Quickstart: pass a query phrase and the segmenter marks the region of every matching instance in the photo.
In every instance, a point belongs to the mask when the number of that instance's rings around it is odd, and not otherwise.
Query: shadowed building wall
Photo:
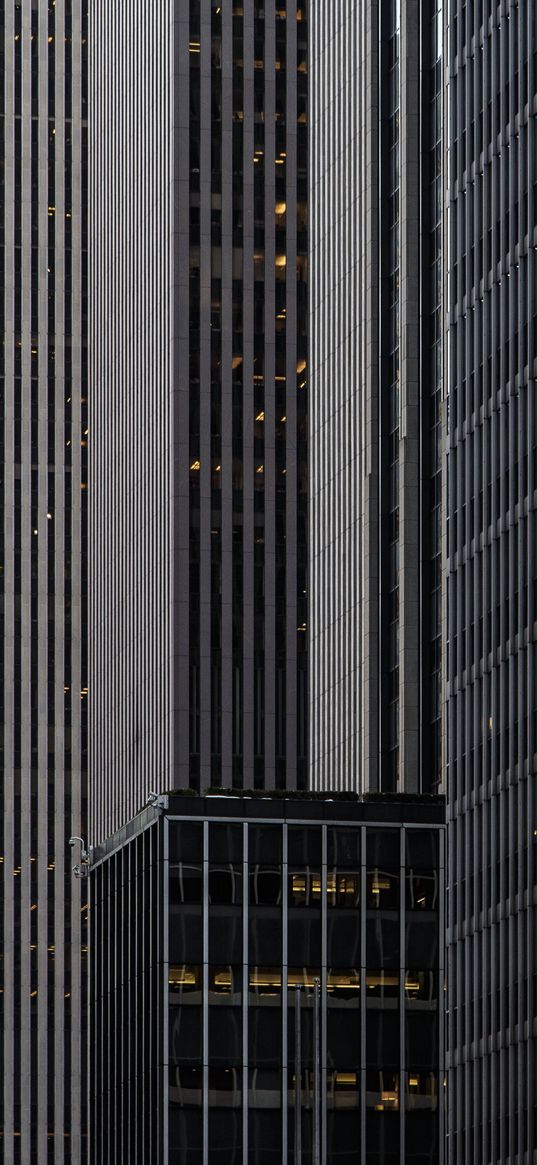
[[[133,815],[151,788],[306,784],[306,203],[307,113],[306,8],[299,0],[274,9],[255,0],[233,7],[206,0],[152,7],[123,0],[112,8],[97,1],[92,10],[92,430],[91,578],[92,582],[92,835],[97,841]]]

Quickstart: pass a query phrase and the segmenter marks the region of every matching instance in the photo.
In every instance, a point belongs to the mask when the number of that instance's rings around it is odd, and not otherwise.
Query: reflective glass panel
[[[250,905],[257,906],[275,906],[281,903],[281,868],[273,865],[255,865],[250,867]]]
[[[406,876],[406,910],[436,910],[438,905],[438,873],[433,871],[408,870]]]
[[[368,1108],[374,1108],[380,1111],[393,1111],[399,1109],[399,1073],[391,1071],[379,1070],[377,1071],[367,1071],[366,1076],[366,1104]]]
[[[432,1006],[436,1006],[438,995],[438,975],[433,971],[417,971],[407,970],[405,974],[405,999],[407,1008],[424,1009],[429,1010]]]
[[[360,848],[361,832],[359,827],[351,829],[329,827],[327,831],[327,863],[329,868],[337,866],[347,870],[360,870]]]
[[[281,992],[281,969],[278,967],[250,967],[249,972],[249,993],[256,998],[271,999],[279,999]]]
[[[242,866],[227,864],[222,864],[218,866],[211,866],[209,870],[209,901],[211,905],[221,905],[230,904],[234,905],[242,903]]]
[[[170,905],[189,904],[198,904],[202,903],[203,885],[203,868],[201,864],[190,864],[182,862],[170,866],[169,879],[169,897]]]
[[[359,1094],[360,1074],[359,1070],[354,1069],[349,1071],[340,1070],[327,1073],[327,1104],[329,1108],[352,1108],[357,1106],[359,1102]]]
[[[202,967],[189,965],[170,965],[169,970],[169,991],[180,996],[187,995],[197,995],[201,1002],[202,981]]]
[[[329,907],[340,909],[358,909],[360,896],[360,872],[329,869],[327,875],[327,903]]]
[[[321,898],[321,872],[307,869],[288,872],[288,900],[289,906],[298,907],[320,906]]]
[[[399,907],[399,878],[396,873],[377,868],[368,870],[366,874],[366,885],[367,907],[372,909],[397,911]]]
[[[366,978],[366,1000],[381,1001],[398,999],[399,993],[399,974],[394,971],[368,971]]]
[[[360,990],[360,972],[358,968],[354,968],[343,971],[341,969],[336,971],[329,969],[327,973],[327,995],[329,999],[340,1000],[358,1001]]]
[[[406,1075],[406,1109],[436,1110],[438,1102],[438,1080],[436,1074],[432,1073],[417,1072],[409,1071]]]
[[[213,1004],[228,1003],[232,997],[235,1002],[239,1002],[242,994],[242,966],[210,966],[208,974],[208,991],[209,1003]]]

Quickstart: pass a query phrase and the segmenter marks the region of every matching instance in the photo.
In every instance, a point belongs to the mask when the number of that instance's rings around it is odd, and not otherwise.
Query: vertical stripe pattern
[[[91,762],[91,839],[103,837],[136,812],[149,789],[171,784],[172,746],[171,654],[172,440],[171,185],[172,163],[172,3],[161,4],[159,11],[125,0],[113,6],[99,2],[91,5],[90,145],[91,449],[90,567],[91,686],[90,715]]]
[[[447,722],[449,873],[448,884],[448,1112],[449,1162],[465,1165],[475,1161],[511,1163],[536,1157],[537,1133],[535,1122],[535,1022],[536,992],[535,925],[537,820],[535,790],[537,735],[536,701],[537,535],[536,502],[537,429],[536,370],[536,87],[537,13],[531,0],[463,4],[450,0],[447,6],[450,118],[446,141],[448,165],[448,380],[449,398],[448,503],[448,663]]]
[[[292,787],[306,784],[306,546],[307,26],[305,6],[297,2],[271,10],[256,0],[235,7],[191,0],[152,13],[142,5],[93,6],[92,23],[92,430],[92,740],[93,840],[100,840],[132,816],[151,788]]]
[[[3,186],[0,231],[2,286],[0,361],[2,488],[0,496],[2,657],[0,724],[3,830],[1,856],[3,931],[0,994],[3,1015],[1,1156],[6,1165],[78,1163],[85,1161],[85,1051],[81,1034],[85,1006],[86,914],[83,886],[72,878],[68,836],[80,833],[85,812],[87,665],[84,632],[86,617],[87,389],[86,306],[86,4],[75,0],[2,3],[0,14],[3,60],[0,119]]]
[[[439,4],[424,7],[416,1],[335,5],[314,0],[311,11],[310,248],[311,377],[310,438],[310,774],[314,788],[418,792],[437,787],[440,773],[440,415],[441,360],[438,327],[441,312],[439,186],[441,180],[440,113]]]

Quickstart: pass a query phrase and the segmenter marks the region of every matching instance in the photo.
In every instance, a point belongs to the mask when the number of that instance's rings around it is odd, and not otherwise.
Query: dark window
[[[209,870],[209,901],[210,905],[238,904],[242,903],[242,866],[227,864],[216,866],[211,866]]]
[[[261,865],[250,866],[250,904],[256,906],[278,906],[281,901],[281,870],[279,866]]]
[[[211,1007],[209,1015],[209,1056],[211,1064],[220,1065],[239,1066],[242,1062],[242,1010],[240,1006],[227,1006],[219,1004]]]
[[[201,865],[190,865],[183,862],[176,865],[170,865],[169,884],[169,898],[171,906],[183,904],[201,904],[203,895],[203,870]]]
[[[414,869],[409,869],[406,875],[406,904],[407,910],[436,910],[438,906],[438,874],[434,871],[422,871]]]
[[[368,828],[367,835],[367,865],[369,869],[377,869],[398,870],[400,866],[400,835],[398,830],[386,829],[373,830]]]
[[[343,869],[360,870],[360,828],[351,829],[329,828],[327,832],[327,859],[328,867],[338,866]]]
[[[397,874],[385,869],[375,868],[377,869],[368,869],[366,876],[366,885],[367,907],[372,909],[395,911],[399,910],[399,878]]]
[[[169,821],[169,853],[171,862],[203,862],[203,827],[201,823]]]

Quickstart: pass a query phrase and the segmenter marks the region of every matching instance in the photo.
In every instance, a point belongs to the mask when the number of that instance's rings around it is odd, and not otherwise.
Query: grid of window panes
[[[397,787],[399,744],[399,430],[400,408],[400,317],[399,296],[400,262],[400,23],[399,0],[388,0],[381,7],[381,165],[380,169],[382,229],[381,284],[381,418],[383,457],[381,542],[383,590],[383,621],[386,631],[382,648],[384,654],[382,672],[384,721],[382,729],[382,789],[391,790]]]
[[[319,980],[320,1095],[322,1158],[329,1165],[393,1165],[402,1161],[428,1165],[441,1163],[439,1108],[441,1001],[439,922],[442,883],[439,828],[392,828],[383,826],[211,822],[169,820],[169,1165],[274,1165],[295,1160],[295,1118],[299,1101],[304,1165],[312,1162],[314,1083],[314,981]],[[295,1046],[296,990],[300,989],[300,1057]]]
[[[535,946],[537,707],[535,699],[537,583],[536,521],[537,401],[536,393],[537,319],[535,299],[535,228],[537,208],[535,110],[537,90],[537,6],[529,0],[502,9],[490,0],[451,0],[446,6],[449,115],[446,137],[448,204],[446,239],[448,284],[448,540],[447,785],[449,806],[448,949],[448,1159],[514,1162],[535,1156],[536,973]]]
[[[209,784],[243,786],[245,757],[257,788],[264,787],[267,769],[279,787],[306,785],[306,295],[307,27],[305,5],[295,2],[270,10],[259,0],[229,8],[213,0],[189,0],[190,179],[189,184],[189,783],[194,790]]]

